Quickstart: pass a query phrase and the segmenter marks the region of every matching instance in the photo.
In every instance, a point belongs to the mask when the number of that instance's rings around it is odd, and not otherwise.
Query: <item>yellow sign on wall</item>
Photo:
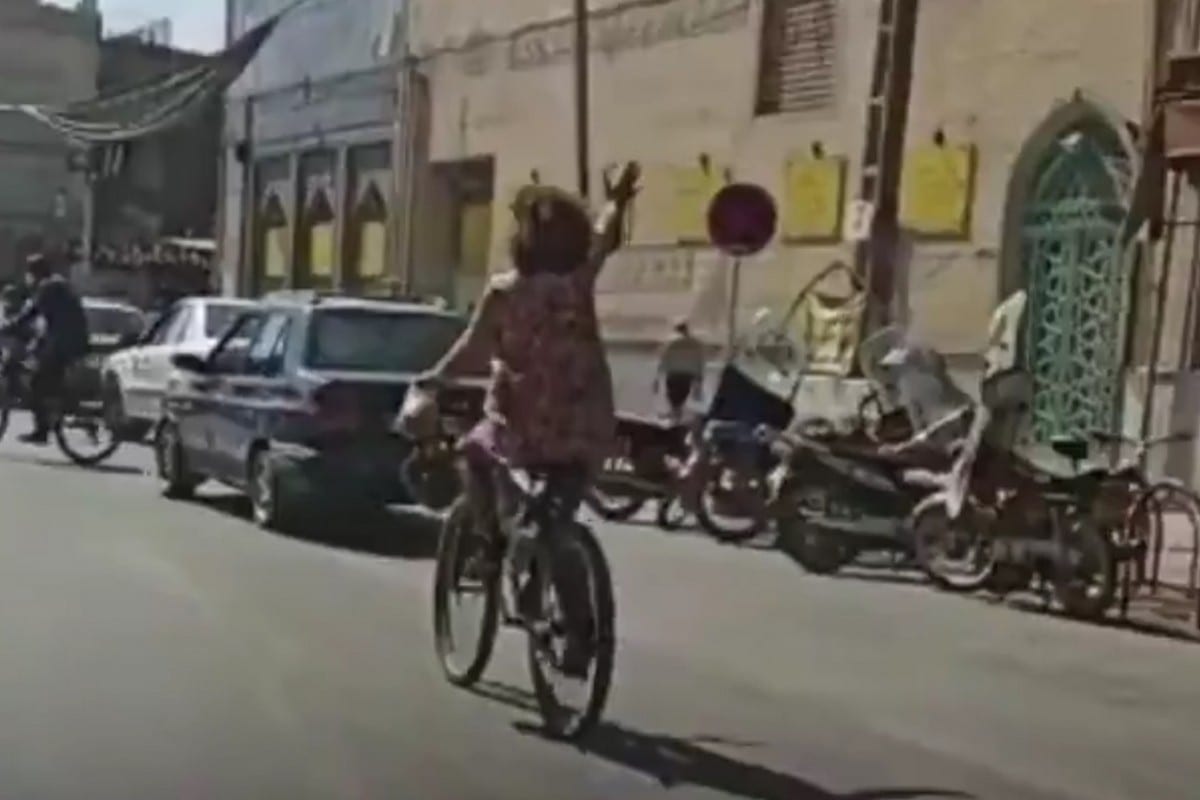
[[[375,220],[368,220],[359,226],[358,256],[357,273],[361,279],[374,280],[383,276],[385,271],[385,260],[386,230],[383,222]]]
[[[646,164],[642,168],[641,188],[630,209],[630,238],[634,244],[676,244],[676,237],[673,215],[674,210],[675,168],[667,165]]]
[[[836,240],[840,237],[846,161],[842,158],[795,156],[786,161],[784,181],[785,191],[783,215],[783,231],[785,238],[795,241],[825,241]]]
[[[709,238],[707,222],[707,212],[712,199],[725,184],[724,170],[711,166],[707,169],[698,165],[692,167],[675,168],[672,220],[676,240],[680,242],[707,242]]]
[[[268,279],[279,280],[286,278],[287,272],[287,241],[288,229],[284,226],[274,226],[266,229],[264,236],[264,274]]]
[[[314,278],[327,279],[331,278],[334,270],[335,252],[335,245],[334,226],[332,222],[321,222],[311,226],[309,236],[310,258],[310,276]]]
[[[902,177],[901,223],[919,235],[947,237],[967,236],[974,180],[975,154],[973,145],[932,145],[911,150],[906,156]]]
[[[461,273],[471,275],[483,275],[487,272],[492,236],[492,204],[488,203],[469,203],[462,207],[460,215],[459,248],[460,261],[459,268]]]

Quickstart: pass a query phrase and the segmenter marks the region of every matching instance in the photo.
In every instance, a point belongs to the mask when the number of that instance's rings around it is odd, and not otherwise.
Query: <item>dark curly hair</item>
[[[519,192],[512,207],[517,228],[510,241],[510,254],[516,270],[522,274],[550,273],[567,274],[582,265],[589,258],[592,242],[592,224],[586,208],[581,201],[564,191],[550,187],[528,186]]]

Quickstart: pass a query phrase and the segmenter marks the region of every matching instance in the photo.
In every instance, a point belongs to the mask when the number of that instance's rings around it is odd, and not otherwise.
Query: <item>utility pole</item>
[[[589,150],[590,102],[590,81],[589,68],[590,42],[587,0],[574,0],[575,57],[576,149],[579,193],[585,201],[590,200],[590,154]]]
[[[868,241],[860,243],[855,254],[855,269],[864,277],[869,293],[864,326],[880,326],[888,324],[895,288],[896,255],[900,239],[899,197],[912,78],[919,0],[882,0],[879,18],[875,69],[868,109],[867,132],[859,197],[873,208],[873,218]]]

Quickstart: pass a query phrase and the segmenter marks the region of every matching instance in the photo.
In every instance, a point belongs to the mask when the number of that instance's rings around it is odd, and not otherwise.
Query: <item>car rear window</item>
[[[248,310],[247,305],[211,303],[206,307],[205,324],[206,335],[213,339],[221,337],[241,314]]]
[[[107,307],[85,307],[85,313],[87,318],[89,333],[93,336],[114,336],[118,337],[128,334],[137,334],[143,330],[144,318],[139,312]]]
[[[305,362],[312,369],[372,372],[421,372],[434,366],[449,349],[464,328],[462,321],[452,317],[410,312],[390,312],[355,310],[316,311],[313,319]]]

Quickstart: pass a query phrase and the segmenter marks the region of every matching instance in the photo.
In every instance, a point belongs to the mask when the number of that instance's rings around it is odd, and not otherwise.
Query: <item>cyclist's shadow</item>
[[[717,737],[679,737],[635,731],[612,722],[601,722],[577,747],[583,752],[635,771],[652,778],[666,788],[689,785],[703,787],[750,800],[916,800],[937,798],[970,800],[971,795],[960,792],[927,788],[884,788],[845,793],[834,793],[795,776],[723,755],[701,746],[702,743],[754,746],[742,743],[727,743]],[[537,713],[536,700],[527,692],[498,682],[485,682],[472,690],[480,696],[533,714]],[[541,727],[532,723],[518,722],[513,725],[522,735],[543,736]]]

